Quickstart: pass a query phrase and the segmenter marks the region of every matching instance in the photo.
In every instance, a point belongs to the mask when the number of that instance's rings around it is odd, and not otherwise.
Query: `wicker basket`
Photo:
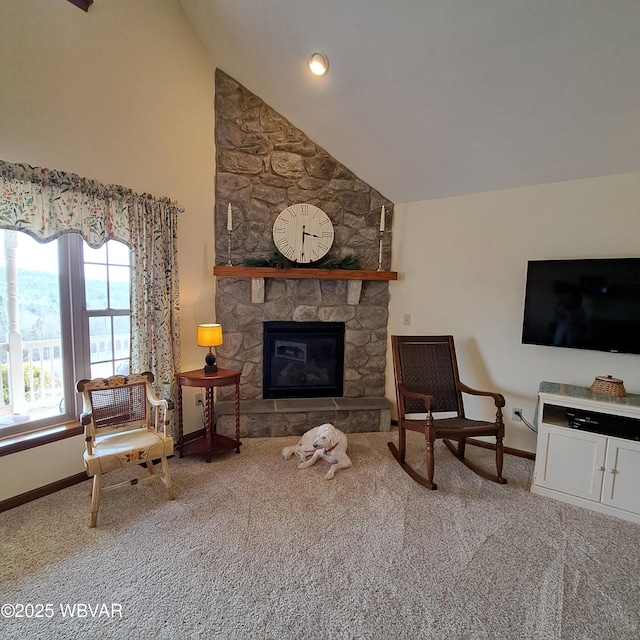
[[[623,380],[615,378],[609,375],[607,376],[597,376],[592,384],[590,388],[592,392],[604,395],[618,397],[622,397],[626,396],[626,391],[624,387]]]

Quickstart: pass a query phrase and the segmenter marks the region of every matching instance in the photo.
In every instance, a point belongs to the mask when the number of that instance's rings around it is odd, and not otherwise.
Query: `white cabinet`
[[[610,398],[590,393],[588,388],[542,382],[537,409],[538,439],[532,492],[640,523],[640,441],[635,440],[640,436],[640,395],[629,395],[624,398]],[[598,433],[570,427],[575,418],[575,410],[600,422],[599,426],[587,425],[589,429],[605,432]],[[609,428],[614,433],[625,437],[606,435]]]
[[[602,504],[624,510],[640,515],[640,443],[616,438],[608,438],[602,495]]]

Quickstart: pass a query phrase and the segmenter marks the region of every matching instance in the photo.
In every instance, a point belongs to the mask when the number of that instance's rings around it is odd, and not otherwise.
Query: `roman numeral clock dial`
[[[289,260],[297,263],[306,264],[318,261],[328,253],[334,241],[334,229],[331,221],[325,212],[312,204],[294,204],[283,210],[277,217],[273,226],[273,240],[278,251]]]

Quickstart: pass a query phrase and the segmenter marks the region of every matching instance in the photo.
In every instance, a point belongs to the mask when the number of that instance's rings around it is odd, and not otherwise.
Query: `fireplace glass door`
[[[344,343],[345,325],[340,322],[287,322],[273,321],[264,323],[263,340],[263,398],[290,398],[341,397],[343,393],[344,361]]]

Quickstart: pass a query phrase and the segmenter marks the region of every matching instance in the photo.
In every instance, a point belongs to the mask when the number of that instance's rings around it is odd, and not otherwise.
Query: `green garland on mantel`
[[[267,267],[284,269],[295,268],[315,268],[337,270],[357,270],[360,268],[358,259],[351,254],[339,259],[328,255],[316,262],[307,264],[296,263],[289,260],[277,251],[273,251],[271,255],[267,258],[254,258],[248,257],[243,260],[243,266],[252,267]]]

